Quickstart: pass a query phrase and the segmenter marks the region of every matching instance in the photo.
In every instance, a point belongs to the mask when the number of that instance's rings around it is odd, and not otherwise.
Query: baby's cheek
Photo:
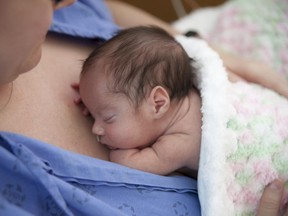
[[[121,148],[119,149],[124,149],[131,148],[130,145],[130,144],[133,139],[133,131],[127,131],[122,129],[124,128],[119,128],[117,131],[117,129],[113,127],[113,130],[112,127],[109,133],[109,137],[114,144],[114,147]]]

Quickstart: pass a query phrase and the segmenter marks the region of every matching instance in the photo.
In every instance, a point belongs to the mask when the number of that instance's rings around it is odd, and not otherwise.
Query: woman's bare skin
[[[83,116],[81,109],[74,104],[73,100],[77,93],[69,86],[78,79],[82,61],[89,53],[92,42],[86,42],[57,35],[49,34],[43,47],[42,57],[38,66],[31,71],[20,76],[13,83],[12,94],[9,103],[4,107],[5,104],[9,98],[10,90],[12,84],[8,84],[0,89],[0,106],[3,107],[0,112],[0,130],[10,131],[39,139],[53,145],[75,152],[106,160],[108,159],[107,151],[103,145],[97,144],[95,137],[91,132],[92,123],[89,118]]]

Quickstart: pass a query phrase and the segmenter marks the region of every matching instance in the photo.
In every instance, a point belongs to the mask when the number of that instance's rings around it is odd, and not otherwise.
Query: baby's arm
[[[128,167],[152,173],[162,175],[166,175],[175,171],[180,168],[185,166],[193,155],[190,155],[191,150],[190,149],[189,142],[182,142],[186,139],[181,139],[181,135],[176,138],[173,134],[165,137],[165,139],[160,139],[151,146],[143,149],[135,149],[113,150],[110,153],[110,160]]]
[[[177,169],[177,167],[172,166],[161,156],[155,150],[152,145],[152,147],[147,147],[143,149],[130,149],[112,150],[110,153],[110,160],[113,162],[132,168],[156,174],[162,175],[166,175],[173,172],[173,171]],[[172,165],[176,165],[175,163]]]

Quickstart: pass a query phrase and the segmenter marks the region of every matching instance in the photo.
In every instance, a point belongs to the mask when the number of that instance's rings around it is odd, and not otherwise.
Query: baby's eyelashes
[[[115,115],[114,115],[104,118],[104,122],[108,123],[108,124],[113,122],[115,118]]]

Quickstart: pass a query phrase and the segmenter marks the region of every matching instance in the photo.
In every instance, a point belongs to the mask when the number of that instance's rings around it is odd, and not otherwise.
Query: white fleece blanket
[[[288,179],[288,100],[274,92],[257,85],[243,82],[230,83],[227,78],[227,74],[222,62],[217,53],[210,49],[204,41],[197,39],[177,36],[177,40],[184,48],[190,57],[194,58],[199,63],[198,80],[197,86],[200,90],[202,99],[202,135],[198,181],[198,188],[202,214],[206,216],[255,215],[263,188],[276,178]],[[287,203],[287,191],[283,203]]]

